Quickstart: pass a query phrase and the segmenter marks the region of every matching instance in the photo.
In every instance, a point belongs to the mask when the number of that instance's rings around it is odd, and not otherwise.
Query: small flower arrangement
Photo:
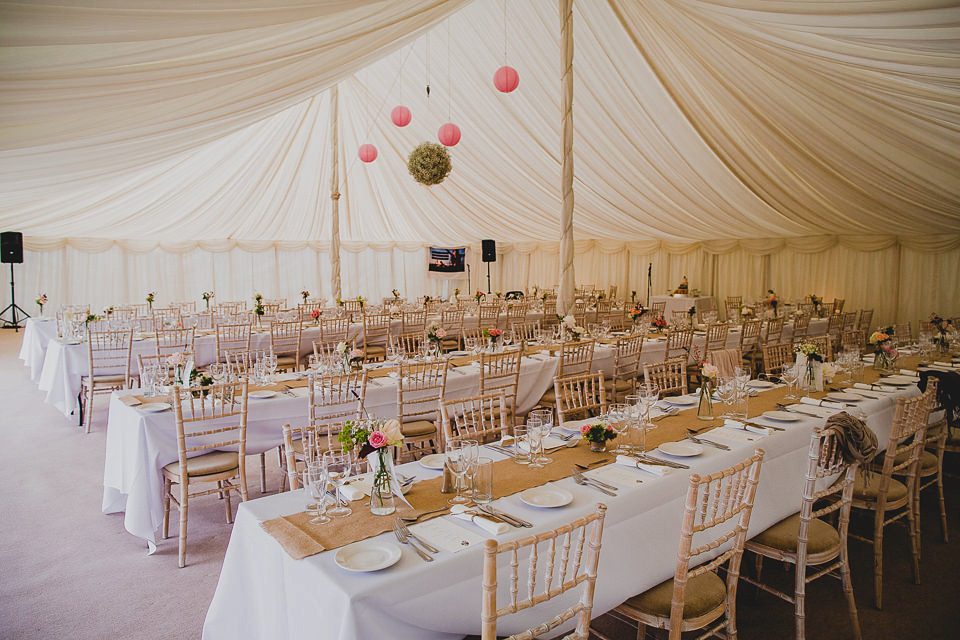
[[[399,300],[401,296],[400,297],[400,293],[395,287],[391,292],[395,300]]]
[[[145,300],[148,304],[150,309],[152,310],[152,304],[154,303],[156,296],[156,292],[148,292],[146,296],[145,295]]]
[[[254,297],[255,305],[254,309],[254,313],[258,316],[262,316],[266,313],[263,304],[263,297],[260,293],[256,293]]]
[[[40,314],[43,315],[43,306],[47,303],[48,299],[47,294],[41,293],[35,301],[38,306],[40,310]]]
[[[599,301],[606,299],[606,293],[601,291],[596,296],[596,300]]]
[[[639,304],[635,304],[629,311],[632,320],[635,322],[641,319],[643,315],[647,314],[647,310],[643,306]]]
[[[932,327],[937,333],[932,340],[934,344],[938,346],[939,350],[944,353],[949,349],[949,342],[947,334],[954,331],[952,321],[944,319],[936,313],[930,315],[929,321]]]
[[[806,358],[808,362],[814,361],[815,362],[823,362],[823,356],[819,352],[819,348],[816,344],[810,343],[803,343],[797,346],[796,351],[799,354],[803,354]]]
[[[351,349],[349,344],[341,340],[335,348],[335,352],[340,355],[343,360],[344,368],[348,370],[355,368],[362,364],[364,357],[363,350],[356,348]]]
[[[502,330],[495,328],[483,328],[483,335],[489,340],[492,345],[495,345],[502,336]]]
[[[102,316],[90,313],[88,313],[85,318],[84,323],[85,325],[89,326],[90,323],[95,322],[101,320]]]
[[[690,307],[687,311],[688,316],[692,319],[696,314],[696,309],[695,305]]]
[[[719,368],[711,363],[703,361],[700,366],[699,371],[700,378],[712,381],[716,379],[719,374]]]
[[[204,301],[206,305],[206,308],[209,312],[210,306],[210,300],[215,297],[214,291],[203,291],[201,297]]]
[[[740,311],[741,317],[746,318],[754,316],[754,311],[752,307],[747,306],[743,306]]]
[[[809,294],[810,301],[813,305],[814,309],[818,314],[821,310],[822,304],[823,303],[822,298],[814,294]]]
[[[346,421],[342,430],[338,435],[338,440],[344,451],[351,451],[357,448],[359,457],[364,457],[390,446],[400,446],[403,441],[403,436],[399,422],[395,419],[391,419],[384,422],[374,421]]]
[[[569,315],[561,317],[560,323],[566,336],[575,340],[579,340],[582,336],[584,332],[584,328],[576,324],[575,316]]]
[[[484,297],[484,292],[477,290],[474,296],[475,299],[478,304],[481,303]]]
[[[310,317],[314,320],[315,324],[319,324],[319,320],[321,313],[319,309],[315,309],[310,312]]]
[[[306,304],[310,296],[310,292],[307,290],[303,290],[299,293],[302,299],[304,304]]]
[[[663,316],[658,316],[653,320],[652,325],[658,329],[665,329],[667,326],[667,322]]]
[[[103,310],[103,315],[110,316],[114,313],[115,309],[114,305],[110,305]]]
[[[454,296],[459,296],[461,292],[462,291],[458,288],[455,288],[454,291]]]
[[[447,336],[446,331],[437,321],[433,321],[428,325],[426,334],[429,341],[435,345],[438,345]]]
[[[365,298],[362,296],[358,295],[356,299],[357,302],[360,309],[363,310],[364,307],[366,302]]]
[[[339,307],[345,306],[341,298],[340,297],[336,297],[335,300],[336,305]]]
[[[631,290],[631,302],[634,303],[636,302],[637,292],[636,290]]]
[[[424,295],[422,299],[422,304],[425,306],[432,301],[432,297],[429,295]]]
[[[581,427],[581,437],[589,442],[601,444],[614,439],[617,437],[617,433],[611,426],[600,423],[594,423],[592,424],[586,424]]]
[[[886,328],[876,331],[871,334],[868,341],[875,347],[875,352],[877,355],[884,354],[895,359],[899,355],[895,347],[893,347],[892,340],[893,330],[891,326]]]
[[[494,296],[499,299],[500,298],[502,298],[502,292],[498,290],[494,292]]]

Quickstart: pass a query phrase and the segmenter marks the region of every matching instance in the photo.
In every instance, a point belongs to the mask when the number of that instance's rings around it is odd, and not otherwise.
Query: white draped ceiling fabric
[[[494,289],[559,284],[562,156],[560,55],[562,42],[556,2],[509,0],[506,62],[519,71],[520,87],[508,95],[492,88],[492,73],[503,64],[504,0],[25,0],[0,2],[0,229],[24,232],[26,256],[16,275],[21,306],[44,290],[54,303],[89,301],[95,306],[140,300],[151,289],[163,300],[195,299],[208,288],[222,300],[249,298],[256,291],[295,300],[301,288],[330,298],[334,202],[326,187],[338,183],[343,293],[377,298],[395,287],[411,295],[469,284],[427,278],[426,245],[471,246],[477,273],[481,238],[498,240]],[[646,270],[652,264],[655,294],[675,285],[686,274],[692,286],[714,294],[756,296],[771,287],[788,299],[814,293],[847,298],[848,308],[873,307],[879,320],[915,320],[931,311],[960,314],[960,10],[954,0],[819,2],[574,0],[574,266],[579,283],[645,292]],[[451,150],[453,171],[443,184],[427,188],[413,181],[405,169],[408,152],[449,120],[461,126],[464,138]],[[339,90],[339,145],[330,142],[331,91]],[[414,113],[409,127],[394,127],[388,111],[402,102]],[[378,160],[362,164],[355,153],[364,141],[378,146]]]

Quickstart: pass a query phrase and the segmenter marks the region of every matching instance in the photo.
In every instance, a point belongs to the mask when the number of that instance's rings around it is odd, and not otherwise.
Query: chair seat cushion
[[[224,472],[239,467],[239,458],[237,452],[216,451],[187,459],[187,473],[189,477],[195,477]],[[178,461],[169,464],[164,467],[165,470],[177,476],[181,475],[180,465]]]
[[[687,619],[699,617],[722,605],[726,597],[726,586],[723,580],[712,572],[706,572],[688,581],[685,591],[683,617]],[[645,592],[629,599],[623,604],[629,607],[653,616],[669,618],[674,588],[674,579],[672,578]]]
[[[406,437],[420,437],[432,435],[436,433],[436,427],[433,422],[425,420],[418,420],[416,421],[406,422],[401,425],[401,430],[405,438]]]
[[[615,388],[618,393],[620,392],[629,391],[634,389],[634,385],[632,380],[615,379],[604,379],[604,386],[605,390],[609,391]]]
[[[797,550],[800,523],[800,514],[796,513],[782,520],[764,531],[751,540],[748,544],[753,543],[794,554]],[[817,554],[829,551],[838,547],[840,543],[839,533],[830,525],[819,519],[811,519],[808,529],[808,540],[807,549],[809,554]]]
[[[939,468],[937,454],[925,450],[921,452],[920,459],[920,468],[922,472],[932,472],[937,470]],[[905,461],[908,457],[909,452],[905,451],[895,456],[895,463],[899,464]],[[904,475],[900,472],[897,472],[897,475]]]
[[[556,405],[556,396],[554,388],[550,388],[542,395],[539,402],[542,404]]]
[[[368,345],[365,349],[365,356],[369,358],[372,357],[377,358],[384,357],[386,353],[386,350],[384,346],[374,345]]]
[[[853,497],[858,500],[873,501],[877,501],[882,474],[875,472],[864,473],[859,471],[856,475],[853,493]],[[907,489],[904,484],[895,479],[891,478],[887,495],[887,502],[902,500],[907,494]]]

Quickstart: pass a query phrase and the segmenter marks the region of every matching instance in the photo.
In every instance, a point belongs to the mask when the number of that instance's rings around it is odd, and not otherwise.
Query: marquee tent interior
[[[558,284],[561,195],[561,23],[556,1],[542,0],[234,0],[27,0],[0,3],[0,229],[24,232],[25,262],[17,268],[18,302],[32,312],[35,293],[46,292],[54,303],[137,303],[151,290],[162,300],[196,299],[209,288],[221,299],[248,299],[256,292],[295,299],[301,289],[331,297],[331,191],[338,191],[343,295],[445,294],[454,286],[487,288],[478,245],[484,237],[499,242],[492,288],[505,290]],[[787,300],[811,294],[846,297],[848,308],[873,307],[879,321],[916,320],[932,310],[952,316],[960,312],[960,11],[953,0],[809,2],[574,0],[574,225],[576,281],[644,292],[650,264],[655,294],[677,285],[683,275],[707,294],[757,296],[770,287]],[[450,151],[454,169],[442,184],[428,188],[414,181],[405,168],[408,153],[446,122],[456,122],[464,136]],[[431,279],[426,272],[426,246],[470,246],[471,282]],[[502,94],[493,87],[493,72],[504,63],[518,69],[518,90]],[[403,129],[392,124],[389,111],[400,103],[410,107],[413,121]],[[356,153],[363,142],[377,146],[378,159],[363,164]]]

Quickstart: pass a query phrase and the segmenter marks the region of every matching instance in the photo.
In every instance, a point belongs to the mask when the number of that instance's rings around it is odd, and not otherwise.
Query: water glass
[[[478,457],[473,474],[473,499],[476,503],[483,504],[491,502],[493,498],[493,459],[486,457]]]
[[[614,403],[608,406],[607,423],[618,433],[618,444],[612,453],[625,455],[629,453],[629,449],[624,440],[629,427],[630,414],[628,405],[623,403]]]
[[[456,495],[449,500],[450,504],[462,504],[467,503],[471,500],[462,495],[464,475],[469,471],[470,461],[469,445],[464,441],[447,441],[445,449],[445,466],[455,478]]]
[[[142,372],[141,370],[141,386],[143,389],[143,397],[154,397],[157,395],[156,388],[156,379],[157,373],[155,368],[147,365]]]
[[[517,464],[526,465],[530,465],[530,446],[529,437],[526,425],[518,425],[514,427],[514,460]]]
[[[309,521],[310,524],[321,525],[331,522],[331,518],[326,514],[327,508],[327,501],[326,488],[328,480],[326,467],[321,463],[308,465],[307,469],[303,472],[303,481],[309,500],[305,510],[308,514],[316,516]]]
[[[336,492],[336,505],[326,511],[331,517],[346,517],[352,513],[352,509],[344,504],[341,495],[341,488],[353,472],[354,462],[351,453],[328,450],[323,453],[322,463],[327,471],[329,483],[334,485]]]
[[[533,469],[545,467],[543,452],[543,442],[542,425],[539,419],[528,417],[526,424],[527,444],[529,451],[530,460],[527,467]],[[520,448],[520,442],[517,446],[518,452]],[[547,459],[548,463],[552,461]]]

